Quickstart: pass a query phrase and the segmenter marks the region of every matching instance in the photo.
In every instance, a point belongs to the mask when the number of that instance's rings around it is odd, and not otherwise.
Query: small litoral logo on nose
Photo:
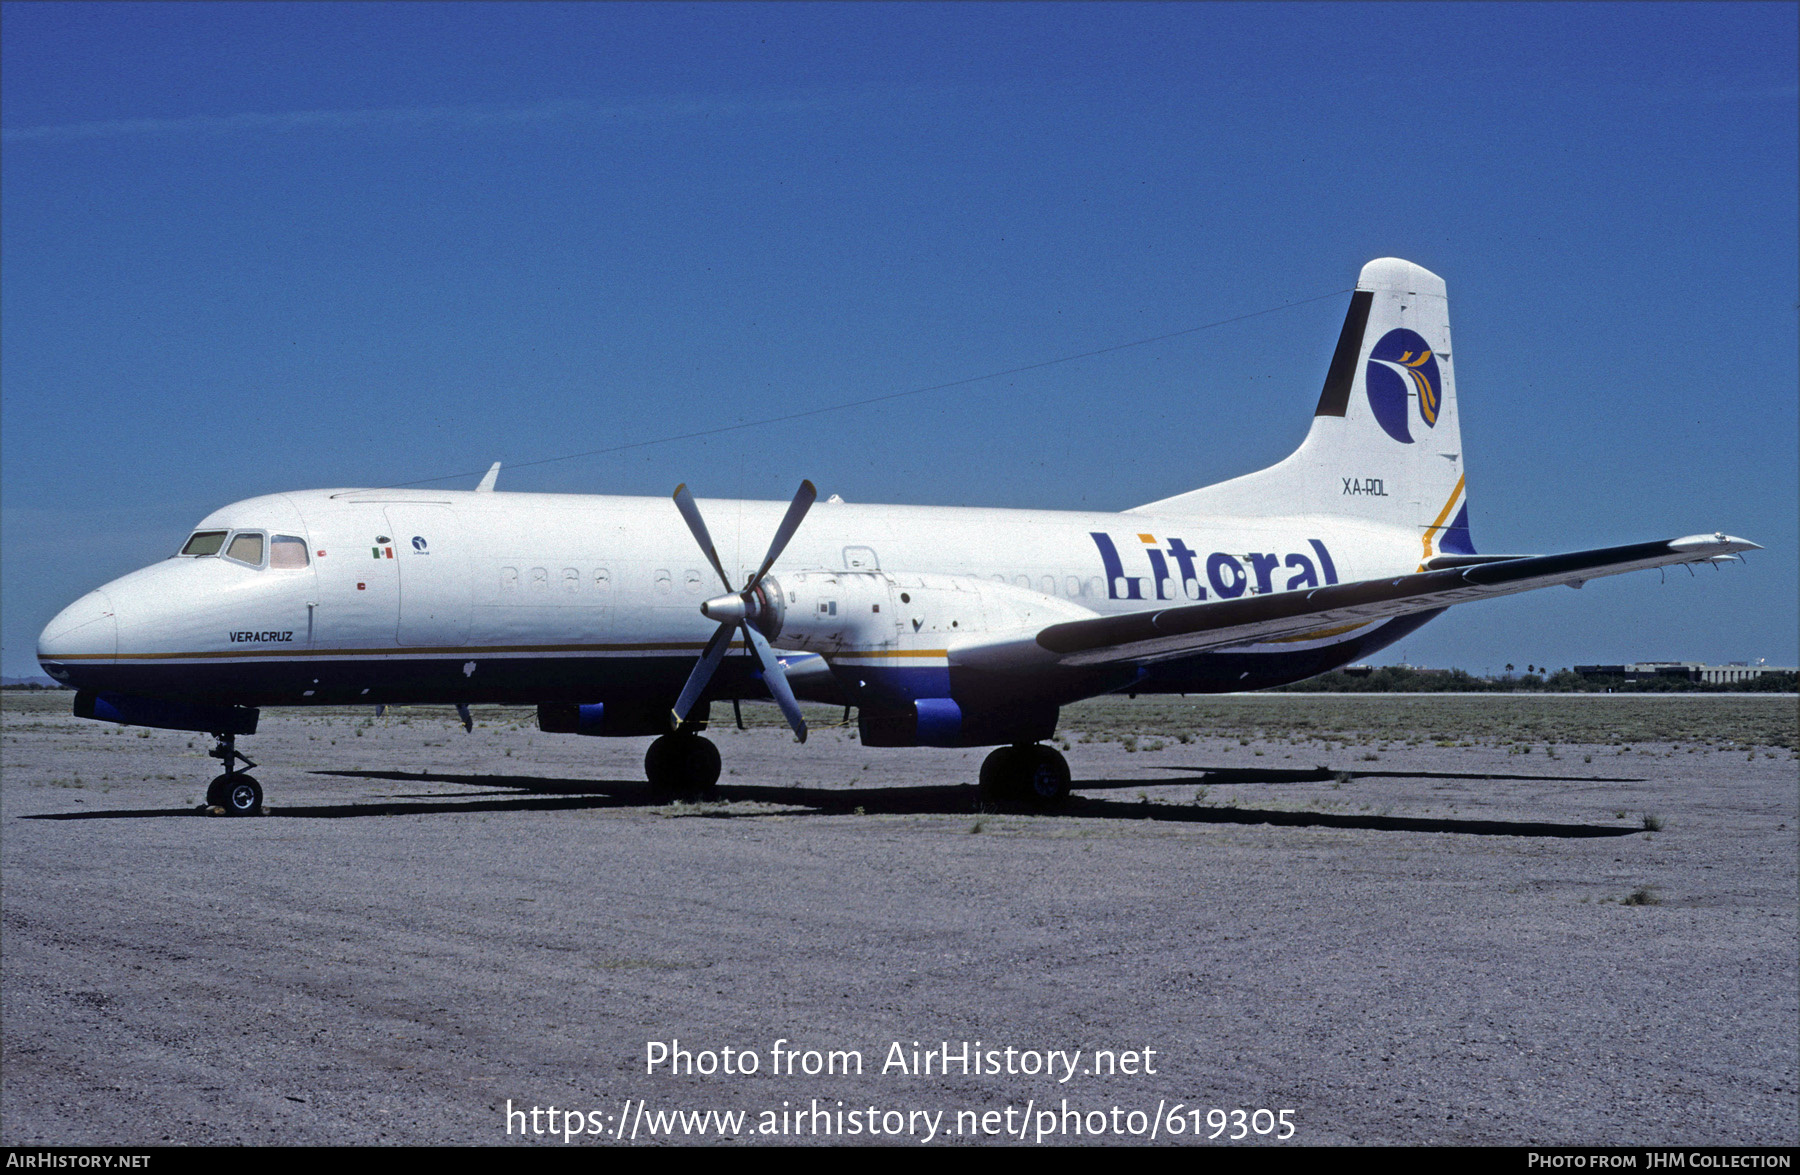
[[[421,536],[414,536],[411,541],[414,550],[421,553],[426,553],[428,545],[426,539]]]

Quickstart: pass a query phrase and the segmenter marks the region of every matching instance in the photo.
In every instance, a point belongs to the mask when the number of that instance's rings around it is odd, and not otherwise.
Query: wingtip
[[[1672,551],[1714,554],[1732,553],[1742,551],[1766,549],[1760,545],[1745,539],[1719,532],[1707,535],[1691,535],[1671,540],[1668,546]]]

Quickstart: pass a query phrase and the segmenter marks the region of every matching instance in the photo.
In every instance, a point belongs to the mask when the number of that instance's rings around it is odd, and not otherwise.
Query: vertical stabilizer
[[[1137,512],[1241,516],[1323,516],[1403,528],[1419,535],[1421,560],[1443,552],[1470,553],[1465,484],[1445,285],[1437,275],[1401,259],[1382,258],[1363,266],[1318,402],[1312,427],[1300,447],[1284,461],[1261,471],[1137,508]]]

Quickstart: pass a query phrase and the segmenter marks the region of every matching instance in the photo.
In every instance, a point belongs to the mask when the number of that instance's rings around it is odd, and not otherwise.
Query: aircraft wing
[[[1587,579],[1673,564],[1730,561],[1738,552],[1761,548],[1756,544],[1720,533],[1543,556],[1522,556],[1297,591],[1266,594],[1052,624],[1037,633],[1031,650],[1021,641],[953,651],[951,660],[974,663],[1010,660],[1022,654],[1051,655],[1062,664],[1079,665],[1166,660],[1207,650],[1286,637],[1304,638],[1311,632],[1368,622],[1556,585],[1581,586]]]

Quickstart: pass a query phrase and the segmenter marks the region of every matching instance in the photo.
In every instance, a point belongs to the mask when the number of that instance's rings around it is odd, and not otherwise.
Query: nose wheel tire
[[[259,783],[251,776],[241,773],[227,773],[216,778],[208,787],[206,797],[208,806],[222,808],[228,815],[239,816],[257,815],[261,813],[264,794]]]
[[[681,733],[661,736],[651,744],[645,759],[645,774],[654,789],[681,797],[707,796],[714,793],[721,768],[720,756],[715,746],[708,740],[697,735]]]
[[[1053,748],[1037,744],[1021,744],[997,748],[983,763],[980,774],[980,784],[983,794],[997,800],[1018,801],[1042,808],[1052,808],[1064,802],[1069,795],[1071,780],[1070,770],[1064,757]]]

